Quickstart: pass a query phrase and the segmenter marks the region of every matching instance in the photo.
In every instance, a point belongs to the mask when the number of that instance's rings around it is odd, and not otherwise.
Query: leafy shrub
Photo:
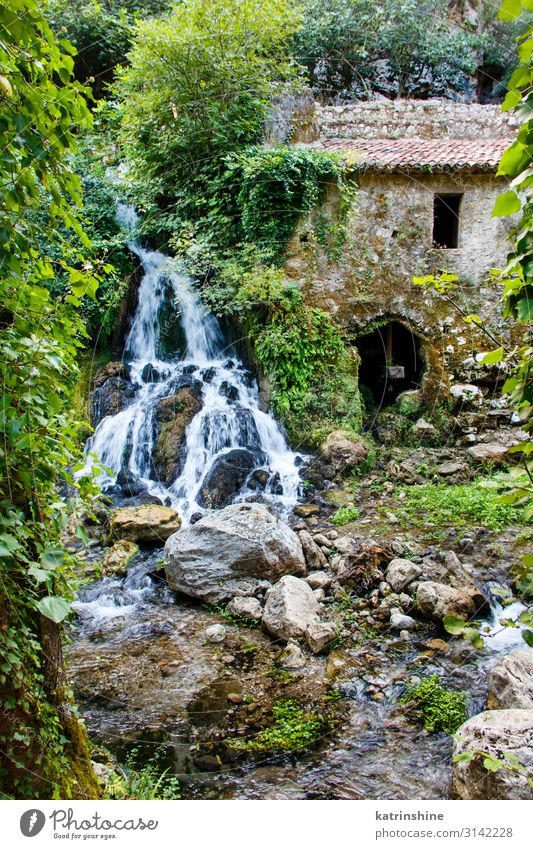
[[[123,767],[118,767],[111,775],[106,785],[106,798],[113,799],[164,800],[173,800],[181,798],[181,790],[179,780],[170,773],[170,769],[162,767],[162,751],[157,750],[148,763],[140,764],[140,750],[135,748],[130,751]]]
[[[467,695],[466,691],[450,691],[440,686],[437,674],[422,680],[419,685],[408,685],[406,693],[399,700],[400,705],[413,702],[415,706],[415,712],[428,732],[433,733],[440,731],[453,735],[457,729],[464,723],[467,717],[466,711]]]
[[[338,509],[331,517],[329,521],[338,526],[342,526],[359,518],[360,512],[356,507],[346,507]]]
[[[227,742],[232,748],[247,752],[287,752],[305,748],[317,742],[320,737],[325,734],[329,726],[327,718],[314,713],[309,713],[299,706],[292,700],[285,700],[275,704],[272,711],[273,723],[254,737],[249,739],[233,738]]]

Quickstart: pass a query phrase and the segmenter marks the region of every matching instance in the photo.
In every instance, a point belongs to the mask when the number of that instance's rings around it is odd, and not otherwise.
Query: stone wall
[[[413,276],[423,276],[443,268],[459,275],[461,282],[456,298],[467,314],[477,313],[505,334],[505,326],[501,317],[500,288],[490,277],[490,269],[504,265],[508,249],[507,236],[511,221],[491,217],[494,198],[505,188],[505,181],[488,174],[434,174],[412,175],[365,172],[357,176],[359,186],[348,217],[346,238],[342,256],[335,262],[329,261],[315,234],[317,219],[302,221],[289,247],[286,271],[302,288],[308,301],[331,313],[353,338],[377,320],[384,318],[399,320],[420,336],[434,391],[436,382],[444,393],[449,382],[488,379],[487,369],[476,365],[475,354],[495,346],[472,325],[466,324],[452,305],[433,292],[412,283]],[[434,193],[463,192],[458,249],[433,248],[433,205]],[[336,187],[331,186],[327,200],[320,213],[322,219],[334,220],[338,196]]]
[[[500,105],[488,105],[457,103],[446,99],[416,100],[388,100],[383,98],[340,106],[316,106],[315,121],[318,127],[318,135],[321,141],[345,139],[407,138],[438,139],[444,137],[462,139],[484,140],[500,138],[513,138],[517,125],[516,119],[508,112],[502,114]]]

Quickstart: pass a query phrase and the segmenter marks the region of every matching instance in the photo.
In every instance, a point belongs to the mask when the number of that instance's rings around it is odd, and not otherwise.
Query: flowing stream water
[[[137,306],[125,344],[124,355],[135,394],[130,404],[115,415],[106,417],[100,422],[87,446],[90,467],[96,458],[107,471],[102,472],[99,483],[105,488],[112,484],[118,472],[128,472],[147,486],[148,492],[177,509],[185,522],[203,506],[197,501],[203,484],[217,460],[235,449],[244,449],[253,454],[254,462],[248,476],[260,468],[268,472],[265,495],[285,513],[296,503],[302,482],[298,470],[303,458],[289,450],[282,430],[272,415],[260,409],[258,385],[233,349],[226,345],[218,320],[204,309],[189,275],[170,258],[159,252],[144,248],[136,241],[130,241],[130,249],[139,257],[144,273],[139,288]],[[197,386],[202,406],[187,428],[183,453],[184,461],[177,478],[167,486],[158,480],[153,468],[153,455],[157,431],[156,420],[157,405],[164,399],[173,396],[180,387],[193,383]],[[165,353],[161,338],[163,318],[170,311],[178,312],[184,339],[183,356]],[[118,217],[123,226],[133,230],[137,223],[137,215],[131,207],[119,206]],[[251,493],[245,487],[231,500],[240,500]]]

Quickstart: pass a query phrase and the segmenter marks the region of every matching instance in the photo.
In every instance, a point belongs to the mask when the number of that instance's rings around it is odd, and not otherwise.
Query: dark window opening
[[[433,242],[435,246],[449,249],[458,247],[460,212],[462,194],[439,194],[434,196]]]
[[[367,396],[371,395],[374,403],[380,407],[386,406],[394,403],[399,394],[405,391],[419,388],[423,364],[420,354],[420,339],[403,325],[397,322],[391,322],[369,333],[358,337],[356,344],[361,358],[359,377],[361,387],[365,387]]]

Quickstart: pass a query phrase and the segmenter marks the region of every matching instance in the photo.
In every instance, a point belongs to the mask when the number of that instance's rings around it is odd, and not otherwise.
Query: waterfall
[[[200,508],[198,498],[205,480],[216,461],[234,449],[245,449],[253,453],[254,463],[248,472],[247,480],[260,468],[269,476],[264,495],[285,512],[296,503],[301,484],[298,468],[303,458],[289,450],[283,432],[273,417],[259,409],[259,393],[257,384],[234,351],[226,348],[219,324],[214,316],[206,312],[185,269],[174,260],[159,252],[146,249],[134,240],[128,246],[139,258],[144,273],[139,286],[137,306],[125,344],[124,353],[135,394],[126,408],[100,422],[87,444],[87,471],[97,459],[103,468],[99,480],[104,490],[113,484],[118,473],[127,472],[139,479],[149,492],[177,509],[186,522]],[[174,396],[180,385],[196,385],[201,406],[186,430],[181,470],[174,481],[167,485],[156,479],[152,460],[157,436],[156,408],[162,400]],[[161,338],[164,310],[179,314],[185,349],[182,357],[165,353]],[[120,223],[131,231],[138,221],[133,208],[119,205],[117,216]],[[241,500],[252,494],[246,483],[233,500]]]

